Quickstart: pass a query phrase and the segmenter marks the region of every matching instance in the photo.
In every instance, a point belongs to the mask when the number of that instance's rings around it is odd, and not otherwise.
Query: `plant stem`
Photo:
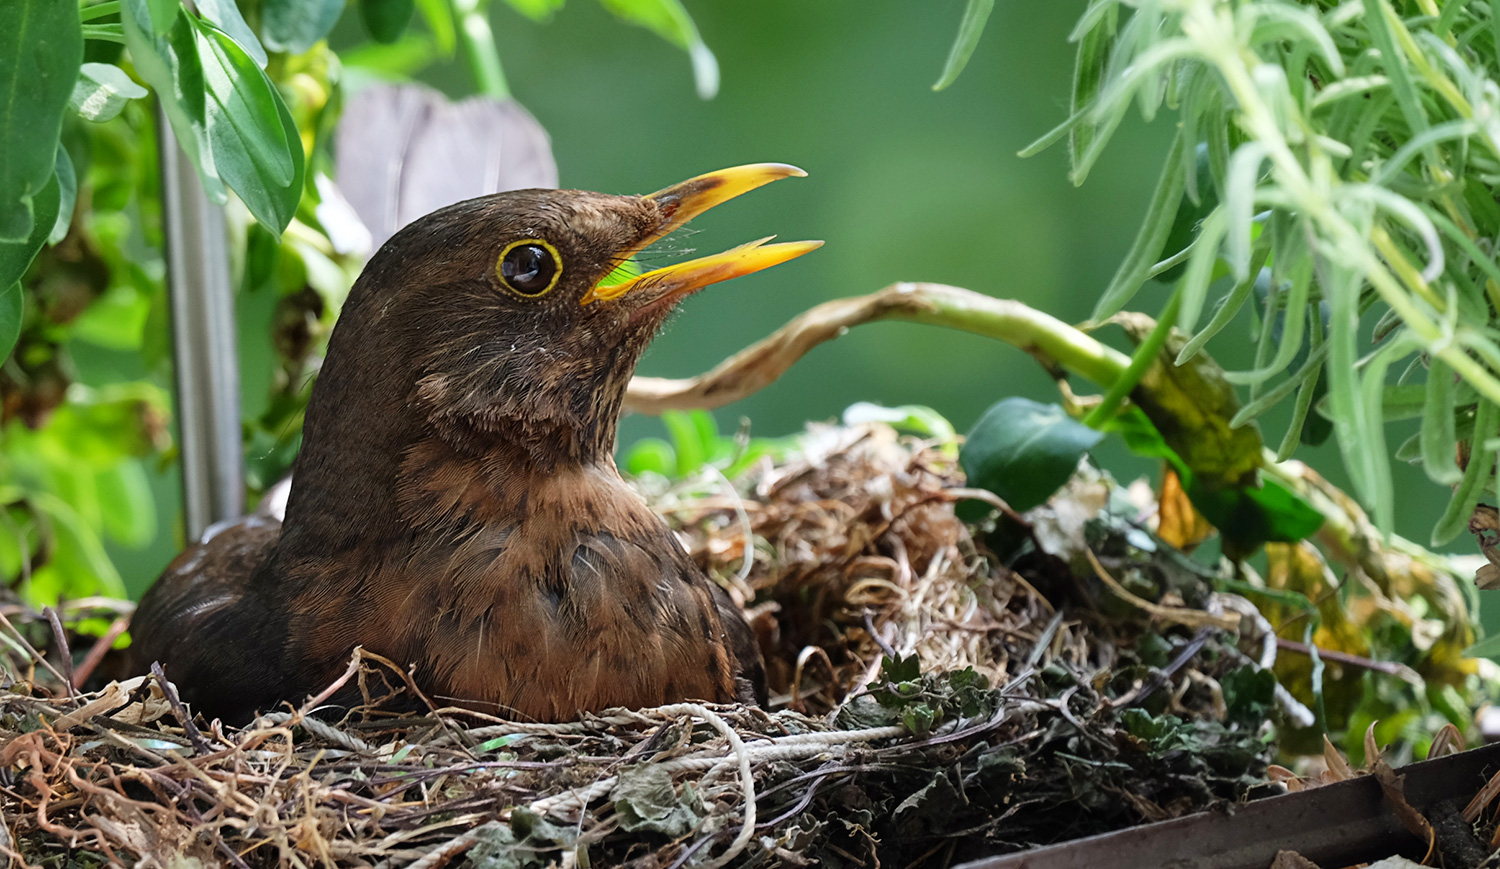
[[[1182,298],[1182,284],[1179,282],[1149,335],[1138,347],[1125,371],[1108,388],[1100,403],[1084,417],[1083,423],[1098,430],[1114,417],[1121,403],[1140,381],[1152,364],[1156,362],[1174,324],[1177,320]]]
[[[769,385],[814,346],[843,335],[852,325],[885,320],[902,320],[962,330],[1001,340],[1026,351],[1051,370],[1063,368],[1107,388],[1122,379],[1132,360],[1072,326],[1017,301],[998,299],[965,289],[933,283],[898,283],[866,296],[834,300],[808,310],[765,339],[735,354],[707,373],[689,379],[634,377],[624,403],[629,411],[654,414],[673,409],[714,408],[739,400]]]
[[[457,39],[475,82],[478,93],[497,99],[509,99],[511,95],[503,70],[483,0],[450,0],[450,6],[455,20]]]

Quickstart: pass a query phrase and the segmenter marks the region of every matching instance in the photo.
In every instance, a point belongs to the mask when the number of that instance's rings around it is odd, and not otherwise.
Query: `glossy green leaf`
[[[164,36],[170,32],[176,21],[181,7],[181,0],[146,0],[145,6],[146,16],[140,19],[143,25],[150,25],[144,29],[158,37]]]
[[[345,4],[344,0],[266,0],[262,10],[262,36],[266,47],[274,51],[301,54],[326,37],[337,22]]]
[[[290,223],[301,195],[303,183],[303,152],[295,125],[272,82],[237,43],[211,25],[196,23],[200,56],[208,98],[206,107],[214,163],[226,183],[238,194],[252,214],[268,228],[278,233]]]
[[[22,289],[18,281],[0,288],[0,362],[4,361],[14,348],[19,337],[24,309]]]
[[[366,31],[375,41],[386,44],[393,43],[400,39],[405,32],[411,20],[414,9],[414,0],[359,0],[359,14]]]
[[[224,184],[218,173],[208,135],[205,82],[196,31],[185,12],[180,12],[167,32],[161,36],[152,32],[147,0],[122,0],[122,18],[127,46],[137,74],[156,92],[174,133],[176,143],[194,163],[209,199],[221,203],[226,199]]]
[[[56,174],[59,190],[59,205],[52,229],[47,239],[47,244],[56,244],[65,237],[71,225],[77,198],[77,178],[72,160],[66,149],[59,145],[56,160]]]
[[[1001,497],[1015,510],[1024,511],[1040,505],[1070,478],[1082,456],[1100,441],[1103,434],[1074,420],[1058,405],[1039,403],[1025,398],[1013,397],[1002,400],[990,408],[971,429],[960,451],[960,462],[970,485],[986,489]]]
[[[45,243],[55,224],[59,210],[60,190],[55,171],[49,181],[33,198],[33,211],[35,219],[30,236],[23,240],[15,242],[0,242],[0,287],[8,286],[20,280],[41,248]]]
[[[129,100],[144,98],[149,92],[137,84],[120,68],[111,64],[97,63],[84,63],[69,102],[74,111],[86,120],[100,122],[111,120],[121,112]]]
[[[264,47],[241,15],[235,0],[197,0],[196,5],[199,12],[204,18],[236,42],[256,63],[260,67],[264,70],[268,60]]]
[[[939,80],[933,86],[933,91],[940,91],[951,85],[960,75],[976,49],[994,5],[994,0],[968,0],[956,39],[952,46]]]
[[[0,241],[21,242],[33,236],[33,199],[54,175],[56,150],[64,112],[78,76],[83,57],[83,40],[77,4],[68,0],[5,0],[0,3]],[[45,230],[50,232],[51,222],[46,223]],[[0,287],[10,283],[0,279]]]
[[[664,39],[690,53],[698,94],[702,99],[710,99],[718,92],[719,74],[717,61],[702,39],[693,21],[679,0],[599,0],[606,9],[623,20],[650,29]]]
[[[1251,552],[1267,542],[1295,542],[1311,536],[1321,528],[1325,518],[1306,501],[1273,478],[1265,477],[1260,488],[1252,486],[1213,490],[1189,484],[1186,490],[1193,504],[1220,532],[1228,549],[1243,553]]]

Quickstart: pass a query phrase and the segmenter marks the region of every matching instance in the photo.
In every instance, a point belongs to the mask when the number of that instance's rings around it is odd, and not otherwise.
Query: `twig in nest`
[[[68,680],[39,652],[35,648],[4,614],[0,611],[0,625],[2,625],[12,633],[34,661],[40,664],[60,682],[66,684]]]
[[[1117,596],[1156,618],[1190,627],[1213,627],[1228,631],[1236,629],[1239,624],[1238,616],[1217,615],[1189,608],[1163,605],[1144,600],[1126,589],[1108,573],[1091,550],[1085,549],[1085,554],[1097,576]]]
[[[182,725],[186,735],[193,746],[195,754],[200,755],[212,753],[211,748],[193,721],[192,717],[180,699],[175,686],[166,677],[160,662],[152,662],[151,670],[157,681],[175,716]]]
[[[1389,674],[1418,685],[1422,684],[1422,677],[1408,666],[1394,662],[1382,662],[1344,652],[1317,647],[1317,654],[1323,661],[1339,663],[1367,670]],[[1312,648],[1307,644],[1277,636],[1276,644],[1279,648],[1295,653],[1307,656],[1311,656]]]
[[[78,692],[75,685],[70,646],[67,639],[67,633],[59,615],[53,607],[47,605],[43,610],[43,614],[51,628],[65,678],[65,685],[70,696],[76,696]]]

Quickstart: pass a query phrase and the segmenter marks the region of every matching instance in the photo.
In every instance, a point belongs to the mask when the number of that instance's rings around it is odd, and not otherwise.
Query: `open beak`
[[[583,297],[582,304],[615,299],[649,288],[652,300],[683,295],[709,285],[759,271],[805,254],[821,246],[822,240],[768,244],[775,236],[743,245],[721,253],[670,265],[613,283],[607,278]],[[781,178],[806,176],[804,170],[785,164],[765,163],[741,166],[704,174],[664,189],[647,197],[658,204],[664,219],[660,227],[639,242],[635,248],[622,253],[622,260],[627,259],[716,205]]]

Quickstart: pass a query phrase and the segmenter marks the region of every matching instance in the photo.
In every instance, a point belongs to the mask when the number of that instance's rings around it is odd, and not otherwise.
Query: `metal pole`
[[[157,120],[167,284],[172,316],[177,419],[180,450],[187,540],[196,541],[209,525],[244,513],[239,380],[233,287],[230,279],[227,233],[223,209],[208,200],[192,162],[176,144],[168,120],[158,106]]]

